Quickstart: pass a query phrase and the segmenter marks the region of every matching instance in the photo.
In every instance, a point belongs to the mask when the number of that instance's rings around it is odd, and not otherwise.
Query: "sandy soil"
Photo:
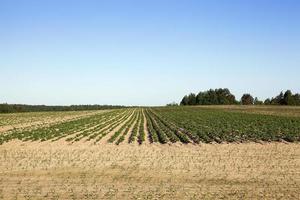
[[[130,120],[133,116],[135,111],[133,111],[126,119],[123,115],[120,119],[122,119],[114,129],[112,130],[99,141],[96,143],[103,144],[107,144],[107,141],[111,138],[113,134],[119,130],[125,123],[126,125],[126,122],[130,121]],[[117,140],[118,139],[114,140],[117,141]],[[94,141],[95,140],[91,141],[94,142]]]
[[[103,119],[99,121],[99,124],[92,126],[90,126],[81,131],[76,132],[71,134],[69,134],[65,137],[59,139],[59,140],[63,140],[65,141],[71,138],[74,138],[76,135],[81,133],[85,131],[91,130],[98,126],[114,120],[120,118],[118,117],[122,117],[123,114],[121,113],[107,119]],[[80,139],[80,141],[75,141],[78,142],[90,142],[88,141],[87,140],[88,137],[85,137],[79,136],[83,138]],[[98,130],[99,132],[108,127],[109,125],[106,126]],[[75,142],[74,140],[72,143]]]
[[[130,136],[132,132],[134,127],[138,120],[136,119],[132,124],[125,136],[125,137],[124,141],[120,144],[118,145],[128,145]]]
[[[185,145],[181,144],[169,145],[150,144],[136,145],[127,145],[101,144],[93,145],[82,143],[76,143],[69,145],[60,141],[51,143],[27,142],[13,141],[0,146],[0,199],[217,199],[300,199],[300,144],[269,143],[261,144],[254,143],[236,144],[215,144]]]
[[[93,111],[73,112],[69,112],[70,113],[69,115],[67,111],[66,114],[65,114],[61,116],[59,112],[56,116],[47,117],[43,116],[43,115],[39,118],[30,119],[30,114],[29,116],[27,112],[26,115],[28,115],[28,120],[26,120],[30,122],[17,123],[13,123],[13,119],[11,125],[8,125],[0,126],[0,133],[1,133],[14,129],[20,129],[37,126],[41,127],[64,122],[78,119],[83,117],[87,117],[93,115],[105,112],[107,112],[110,110],[101,110],[97,111]],[[19,115],[24,115],[24,113],[20,113]],[[18,114],[13,114],[17,117],[18,117]]]
[[[144,120],[144,125],[145,139],[144,143],[146,144],[150,144],[149,134],[147,126],[147,122],[144,111],[143,109],[142,112]]]

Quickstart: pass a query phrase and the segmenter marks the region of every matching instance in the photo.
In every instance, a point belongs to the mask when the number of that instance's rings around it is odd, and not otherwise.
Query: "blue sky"
[[[179,102],[184,94],[212,88],[228,87],[239,99],[243,93],[248,92],[262,99],[276,95],[282,90],[290,89],[294,92],[300,92],[300,1],[294,0],[227,0],[202,0],[170,1],[166,0],[132,1],[120,0],[94,1],[90,0],[82,1],[51,0],[39,1],[25,0],[21,1],[7,0],[0,0],[0,102],[16,103],[61,105],[78,104],[163,105],[172,101]]]

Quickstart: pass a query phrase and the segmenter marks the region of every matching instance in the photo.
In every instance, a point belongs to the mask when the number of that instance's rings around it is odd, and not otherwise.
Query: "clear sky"
[[[300,0],[294,0],[161,0],[139,0],[133,1],[67,0],[0,0],[0,102],[14,103],[62,105],[79,104],[163,105],[173,101],[179,102],[184,94],[212,88],[228,87],[239,99],[243,93],[248,92],[262,99],[276,95],[282,90],[290,89],[294,92],[300,92]]]

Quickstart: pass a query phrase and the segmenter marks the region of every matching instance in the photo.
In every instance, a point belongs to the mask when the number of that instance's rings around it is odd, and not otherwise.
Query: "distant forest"
[[[300,105],[300,94],[296,93],[297,94],[293,94],[290,90],[287,90],[284,94],[282,91],[279,95],[275,96],[277,97],[269,98],[263,101],[258,99],[256,96],[255,99],[252,95],[247,93],[242,96],[240,100],[236,100],[235,96],[231,93],[229,89],[225,88],[221,88],[219,89],[214,89],[216,90],[211,89],[207,91],[201,92],[197,94],[191,93],[189,95],[185,95],[180,103],[180,105],[235,105],[233,104],[239,105],[237,104],[246,105],[294,105],[292,106]],[[168,104],[171,105],[176,105],[174,104]]]
[[[105,105],[81,105],[61,106],[56,106],[36,105],[32,105],[14,104],[0,104],[0,113],[6,113],[25,112],[31,112],[50,111],[74,111],[93,110],[98,110],[111,109],[122,108],[125,106]]]

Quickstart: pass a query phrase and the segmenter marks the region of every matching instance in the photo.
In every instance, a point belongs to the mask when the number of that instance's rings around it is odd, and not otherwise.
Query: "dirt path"
[[[147,145],[150,144],[150,140],[149,136],[150,138],[149,133],[147,127],[147,121],[145,116],[144,109],[142,109],[142,113],[144,120],[144,127],[145,137],[145,141],[143,143]]]

